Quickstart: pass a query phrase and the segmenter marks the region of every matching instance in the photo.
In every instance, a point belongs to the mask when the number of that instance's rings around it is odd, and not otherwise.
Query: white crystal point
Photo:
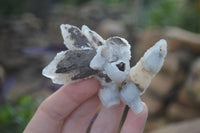
[[[158,73],[163,65],[167,52],[167,42],[163,39],[159,40],[154,46],[147,50],[144,55],[138,62],[135,66],[130,69],[129,77],[138,87],[140,91],[140,95],[142,95],[148,87],[151,82],[152,78]]]
[[[92,46],[91,45],[88,39],[87,38],[78,27],[72,25],[66,24],[61,24],[60,27],[62,36],[64,40],[64,43],[67,48],[71,50],[76,50],[87,49],[91,49]]]
[[[97,53],[93,58],[90,63],[90,67],[95,70],[102,70],[103,69],[103,65],[106,63],[106,59],[101,56],[101,53],[103,46],[99,46],[97,50],[96,51]]]
[[[126,82],[126,83],[122,85],[122,90],[120,92],[120,97],[122,101],[130,107],[135,114],[138,114],[143,111],[143,106],[142,101],[141,101],[139,92],[137,86],[131,81],[130,81]]]
[[[146,51],[143,57],[144,66],[148,72],[155,74],[157,74],[160,70],[164,62],[165,57],[167,53],[167,44],[166,40],[162,39],[159,41],[152,47]]]
[[[70,36],[71,36],[69,32],[68,33],[68,29],[72,27],[72,25],[66,24],[61,24],[60,26],[61,32],[64,42],[65,46],[69,49],[72,49],[73,50],[77,48],[72,45],[74,42],[74,40],[71,40]]]
[[[74,74],[72,73],[55,73],[57,68],[56,69],[57,64],[65,57],[64,55],[68,52],[66,51],[62,51],[58,53],[57,54],[53,60],[52,60],[50,64],[45,67],[42,72],[43,75],[51,79],[53,83],[58,84],[67,84],[71,82],[72,82],[72,81],[70,77]]]
[[[97,49],[99,45],[100,46],[105,44],[105,40],[98,34],[94,31],[91,30],[88,26],[84,25],[83,25],[81,29],[83,34],[86,36],[92,46],[93,47]]]
[[[101,102],[103,105],[104,106],[107,108],[120,104],[119,90],[116,84],[111,83],[106,87],[104,88],[99,90],[99,97],[101,101]]]

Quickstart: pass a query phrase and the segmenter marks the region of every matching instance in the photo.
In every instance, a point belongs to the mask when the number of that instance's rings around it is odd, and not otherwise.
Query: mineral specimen
[[[143,94],[148,87],[150,83],[152,78],[158,73],[162,66],[167,52],[167,44],[165,40],[161,40],[157,42],[154,46],[149,49],[135,66],[131,68],[129,62],[131,58],[130,45],[126,39],[118,37],[111,37],[105,40],[99,35],[95,32],[91,30],[85,25],[82,26],[81,30],[75,26],[70,25],[66,24],[61,24],[61,29],[62,35],[64,39],[64,43],[69,50],[63,51],[57,54],[53,60],[48,66],[44,68],[42,74],[47,77],[52,79],[53,83],[60,84],[67,84],[84,78],[93,77],[97,78],[101,82],[102,88],[99,92],[99,97],[102,103],[105,107],[109,107],[120,104],[120,99],[131,108],[136,114],[141,112],[143,108],[142,102],[139,95]]]

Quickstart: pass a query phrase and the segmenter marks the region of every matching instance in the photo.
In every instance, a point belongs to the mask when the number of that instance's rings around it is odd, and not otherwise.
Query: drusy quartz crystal
[[[64,43],[68,50],[59,52],[50,64],[46,66],[43,70],[42,74],[47,77],[51,79],[53,83],[60,84],[67,84],[78,81],[84,78],[94,77],[100,81],[102,87],[99,92],[99,97],[102,103],[105,107],[109,107],[120,104],[120,100],[121,101],[128,105],[136,114],[141,112],[143,108],[142,102],[139,95],[143,94],[148,87],[152,79],[160,70],[164,62],[165,57],[167,53],[167,45],[166,41],[162,39],[159,41],[152,47],[146,51],[144,55],[139,61],[136,65],[131,68],[129,63],[131,58],[130,44],[123,38],[117,36],[109,38],[105,40],[99,35],[84,25],[79,29],[78,27],[67,24],[63,24],[60,26],[63,39],[64,39]]]

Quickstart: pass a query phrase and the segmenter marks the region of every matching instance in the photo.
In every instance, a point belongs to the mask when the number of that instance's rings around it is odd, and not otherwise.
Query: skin
[[[79,133],[83,133],[87,132],[87,129],[92,119],[99,108],[100,104],[98,97],[98,91],[101,87],[98,81],[93,78],[83,80],[79,82],[66,85],[60,88],[60,89],[50,96],[40,105],[32,119],[27,126],[24,131],[24,133]],[[102,107],[98,115],[91,128],[90,133],[117,133],[122,114],[125,107],[125,105],[121,103],[120,105],[115,107],[107,108]],[[144,103],[144,110],[139,114],[135,115],[132,110],[129,110],[127,117],[121,129],[120,133],[142,133],[145,125],[148,113],[146,105]]]

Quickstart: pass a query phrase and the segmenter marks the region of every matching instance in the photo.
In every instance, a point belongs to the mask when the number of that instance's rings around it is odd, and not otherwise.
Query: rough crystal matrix
[[[135,113],[139,113],[143,110],[143,106],[140,97],[141,93],[142,95],[148,87],[152,79],[160,70],[163,64],[165,57],[167,53],[167,44],[165,40],[161,40],[157,42],[154,46],[147,50],[144,55],[134,67],[130,68],[130,64],[129,62],[131,58],[130,45],[126,39],[118,37],[111,37],[105,40],[99,35],[95,32],[91,30],[85,25],[82,26],[81,30],[75,26],[67,24],[63,24],[60,26],[65,45],[69,50],[59,52],[50,64],[44,68],[42,74],[47,77],[52,79],[53,83],[60,84],[67,84],[81,79],[86,78],[93,76],[98,79],[101,83],[102,87],[99,92],[99,97],[102,103],[105,107],[109,107],[120,104],[120,99],[131,108]]]

